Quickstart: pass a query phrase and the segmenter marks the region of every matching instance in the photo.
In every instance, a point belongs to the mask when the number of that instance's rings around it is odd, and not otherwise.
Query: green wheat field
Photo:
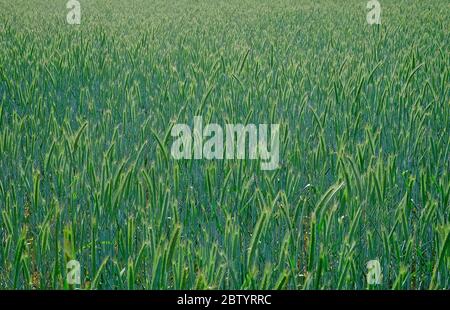
[[[381,0],[381,25],[368,25],[366,0],[335,1],[329,0],[154,0],[81,0],[81,25],[68,25],[66,0],[0,0],[0,289],[450,289],[450,2],[445,0],[417,1]],[[191,124],[197,114],[209,123],[280,123],[280,169],[263,171],[258,160],[174,160],[171,155],[171,128],[177,123]],[[382,278],[380,284],[367,284],[368,261],[380,262]],[[80,284],[69,283],[67,263],[74,259],[80,263]]]

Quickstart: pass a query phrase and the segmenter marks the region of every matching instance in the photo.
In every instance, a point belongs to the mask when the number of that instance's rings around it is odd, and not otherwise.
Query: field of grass
[[[81,25],[67,25],[66,1],[0,0],[0,289],[68,289],[66,263],[74,258],[81,263],[81,289],[450,289],[450,2],[445,0],[419,1],[381,0],[382,25],[367,25],[367,0],[336,1],[326,0],[185,0],[127,1],[81,0]],[[263,172],[256,160],[174,160],[170,154],[172,126],[176,123],[192,124],[195,114],[212,123],[280,123],[280,169]],[[381,285],[366,284],[367,261],[379,259],[383,276]]]

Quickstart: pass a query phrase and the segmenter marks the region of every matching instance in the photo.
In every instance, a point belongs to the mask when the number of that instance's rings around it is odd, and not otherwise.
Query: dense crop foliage
[[[450,214],[450,5],[448,1],[382,1],[382,26],[366,24],[366,1],[296,0],[128,1],[82,0],[82,22],[78,27],[66,24],[66,1],[0,1],[0,288],[70,288],[66,281],[66,263],[73,258],[81,263],[81,288],[181,289],[196,288],[363,289],[367,288],[424,289],[450,288]],[[280,123],[280,170],[261,171],[257,160],[174,160],[170,155],[172,124],[191,123],[195,115],[202,115],[205,121],[220,123]],[[365,278],[367,260],[379,259],[383,275],[382,285],[368,286]]]

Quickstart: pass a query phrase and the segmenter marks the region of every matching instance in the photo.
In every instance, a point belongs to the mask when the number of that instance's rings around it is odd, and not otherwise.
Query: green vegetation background
[[[81,288],[180,289],[188,288],[265,289],[449,289],[450,132],[449,41],[450,3],[446,1],[401,1],[381,0],[382,26],[369,26],[366,21],[366,1],[291,1],[287,0],[177,1],[125,1],[81,0],[81,26],[71,26],[66,24],[66,1],[0,1],[0,288],[74,288],[66,283],[66,263],[73,258],[81,262]],[[170,127],[176,122],[190,124],[196,114],[213,123],[281,123],[281,169],[262,172],[257,161],[174,161],[170,156]],[[383,275],[382,285],[369,287],[365,278],[367,260],[379,259]]]

